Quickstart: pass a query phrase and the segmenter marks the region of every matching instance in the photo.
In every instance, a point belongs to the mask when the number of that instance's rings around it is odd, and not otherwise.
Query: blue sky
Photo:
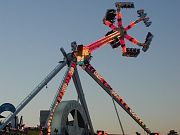
[[[71,50],[70,43],[75,40],[77,43],[86,45],[97,40],[106,34],[110,29],[103,25],[102,20],[107,9],[114,8],[115,1],[97,1],[93,0],[89,1],[75,1],[56,0],[52,1],[44,0],[32,0],[26,1],[20,0],[14,1],[8,0],[0,1],[0,96],[0,104],[7,102],[13,103],[16,107],[32,90],[57,64],[63,57],[59,50],[61,46],[68,52]],[[141,41],[143,41],[148,31],[154,33],[154,38],[151,46],[147,53],[142,52],[137,58],[122,58],[120,49],[113,50],[109,45],[94,52],[91,63],[109,83],[125,100],[128,104],[142,119],[151,130],[159,132],[163,134],[167,133],[170,129],[174,129],[180,133],[179,124],[180,126],[180,109],[179,105],[180,101],[180,52],[179,38],[180,34],[180,17],[178,9],[180,1],[176,0],[172,2],[166,0],[152,1],[145,0],[141,1],[134,1],[135,5],[135,9],[123,9],[123,24],[126,25],[137,18],[136,10],[144,8],[153,22],[151,27],[146,28],[143,23],[139,24],[133,29],[128,32]],[[78,68],[89,108],[93,123],[95,129],[103,129],[109,132],[116,133],[121,133],[111,99],[85,72]],[[39,122],[39,111],[43,109],[48,109],[51,103],[65,71],[64,68],[48,85],[48,89],[43,89],[23,110],[19,115],[23,115],[26,125],[37,125]],[[125,133],[134,134],[136,131],[143,132],[141,128],[119,107],[117,107],[125,129]],[[63,100],[76,99],[77,97],[73,84],[71,82]],[[127,41],[127,46],[132,47],[134,46]]]

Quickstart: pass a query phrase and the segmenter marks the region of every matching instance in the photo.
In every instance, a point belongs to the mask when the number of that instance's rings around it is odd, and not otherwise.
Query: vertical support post
[[[73,78],[73,80],[77,93],[81,103],[84,109],[87,120],[89,125],[91,134],[93,135],[94,133],[94,132],[91,120],[88,109],[85,98],[82,87],[79,76],[77,69],[77,67],[74,71],[74,74],[72,78]]]

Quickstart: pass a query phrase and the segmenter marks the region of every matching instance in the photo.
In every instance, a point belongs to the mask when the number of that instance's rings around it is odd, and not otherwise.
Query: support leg
[[[55,110],[60,102],[61,102],[62,98],[63,97],[67,87],[74,73],[74,71],[76,67],[76,63],[72,62],[71,62],[69,67],[68,68],[66,74],[65,72],[65,76],[58,90],[58,92],[50,109],[50,113],[48,119],[46,123],[48,135],[52,134],[51,133],[51,125],[53,117]]]
[[[116,91],[113,89],[112,88],[99,73],[89,64],[87,64],[81,67],[98,83],[112,98],[127,112],[141,127],[149,134],[152,132],[146,127],[146,126],[143,122],[132,110],[122,98],[122,97],[118,95]]]
[[[65,61],[62,63],[57,65],[54,70],[53,70],[47,75],[43,81],[39,83],[40,84],[36,86],[38,87],[35,87],[31,93],[21,102],[20,103],[16,108],[16,111],[12,114],[11,114],[4,120],[2,125],[0,125],[0,130],[1,130],[16,116],[30,101],[42,90],[44,86],[46,86],[49,81],[51,81],[52,78],[67,64],[67,61]]]
[[[85,98],[82,87],[79,76],[77,69],[75,69],[74,74],[72,78],[73,78],[74,85],[75,85],[78,96],[83,107],[86,115],[86,117],[88,121],[89,126],[91,134],[92,135],[94,135],[94,132],[91,120],[88,109]]]

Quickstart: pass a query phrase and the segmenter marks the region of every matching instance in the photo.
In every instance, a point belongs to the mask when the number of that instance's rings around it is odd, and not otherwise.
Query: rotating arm
[[[117,15],[118,27],[122,27],[122,14],[120,8],[117,10]]]
[[[90,64],[87,64],[81,67],[98,83],[112,98],[127,112],[141,127],[149,134],[151,133],[151,132],[142,121],[132,110],[127,104],[116,92],[105,80]]]
[[[117,29],[117,28],[114,24],[107,20],[104,20],[104,24],[111,28],[112,30],[116,31]]]
[[[140,18],[137,20],[132,22],[127,26],[124,28],[125,30],[126,31],[136,26],[136,24],[144,20],[141,18]]]
[[[125,38],[131,42],[136,45],[141,46],[144,44],[139,42],[139,41],[128,34],[127,35],[126,33]]]
[[[124,38],[120,37],[119,41],[122,49],[122,53],[126,53],[126,47]]]
[[[100,48],[115,40],[115,38],[120,37],[120,33],[117,31],[115,32],[114,32],[98,40],[97,41],[85,46],[81,45],[78,45],[77,47],[77,51],[74,51],[73,53],[77,60],[77,64],[80,65],[86,60],[88,61],[90,59],[92,52],[99,48]]]
[[[100,39],[97,41],[86,46],[85,47],[89,49],[90,53],[91,53],[97,49],[104,46],[109,43],[112,42],[115,37],[120,36],[120,33],[116,31],[116,32],[113,33]]]

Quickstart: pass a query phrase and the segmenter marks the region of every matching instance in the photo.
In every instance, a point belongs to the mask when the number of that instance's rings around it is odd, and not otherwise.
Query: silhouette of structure
[[[16,111],[11,115],[10,114],[0,127],[1,131],[22,109],[41,91],[44,86],[47,86],[47,84],[63,67],[67,66],[67,70],[65,73],[64,77],[55,97],[53,102],[49,110],[46,122],[44,122],[45,118],[42,118],[41,123],[44,127],[42,131],[44,134],[51,135],[55,134],[68,135],[93,135],[95,134],[89,113],[79,76],[77,69],[77,66],[79,66],[98,83],[107,94],[112,98],[113,102],[115,102],[122,107],[127,114],[132,117],[143,130],[148,134],[155,135],[155,133],[151,133],[149,129],[136,113],[135,113],[123,99],[109,84],[97,71],[90,63],[92,57],[92,53],[96,50],[110,44],[113,49],[120,46],[122,51],[122,56],[129,57],[137,57],[140,53],[140,49],[136,48],[127,48],[125,43],[125,39],[142,48],[145,53],[148,49],[152,40],[153,36],[149,31],[147,35],[144,42],[142,43],[128,34],[128,30],[134,27],[138,22],[143,22],[147,28],[152,24],[143,9],[137,11],[138,16],[139,18],[128,25],[125,28],[122,23],[122,16],[121,9],[126,8],[134,8],[134,2],[117,2],[115,5],[117,9],[111,9],[107,10],[106,14],[103,20],[104,24],[111,28],[111,30],[105,36],[98,40],[90,44],[86,45],[77,45],[75,41],[71,43],[72,51],[67,54],[63,48],[60,49],[65,58],[58,64],[53,71],[48,74],[45,78],[25,99],[16,107]],[[69,101],[61,101],[64,95],[67,87],[72,78],[79,98],[79,102],[73,100]],[[99,130],[97,134],[108,134],[105,132]],[[118,116],[119,122],[121,126],[123,134],[124,134],[122,125]],[[117,26],[114,24],[117,19]],[[116,110],[115,103],[114,105]],[[71,118],[68,117],[71,116]]]

